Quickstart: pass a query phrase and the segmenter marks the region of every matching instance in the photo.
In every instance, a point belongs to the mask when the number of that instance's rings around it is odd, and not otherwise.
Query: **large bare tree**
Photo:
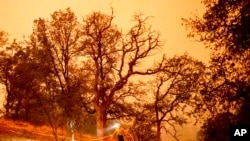
[[[125,89],[126,84],[137,75],[151,75],[160,71],[161,62],[155,67],[151,66],[147,67],[146,60],[151,56],[158,52],[161,48],[161,43],[159,39],[159,32],[154,31],[147,23],[149,17],[144,17],[139,14],[134,16],[134,20],[135,24],[131,28],[126,34],[122,33],[113,22],[114,16],[112,11],[111,16],[99,12],[95,12],[85,18],[83,27],[84,35],[84,39],[83,46],[85,47],[84,56],[85,60],[83,63],[85,67],[84,73],[87,73],[92,76],[89,81],[93,92],[93,106],[96,112],[97,130],[97,134],[99,138],[103,137],[105,135],[104,130],[106,126],[108,118],[108,112],[114,103],[126,97],[131,94],[120,92]]]

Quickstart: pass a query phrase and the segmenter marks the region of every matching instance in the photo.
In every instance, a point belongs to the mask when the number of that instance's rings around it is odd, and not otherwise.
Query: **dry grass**
[[[52,133],[52,129],[48,126],[34,126],[28,123],[17,121],[13,121],[4,119],[0,119],[0,141],[51,141],[55,140],[53,135]],[[77,133],[75,133],[75,141],[98,141],[97,139],[89,135],[84,135]],[[64,130],[58,129],[58,131],[59,141],[71,141],[70,135]],[[110,137],[112,136],[106,138],[107,141],[116,141],[118,140],[114,137]]]
[[[52,133],[52,129],[50,127],[46,126],[34,126],[24,122],[12,121],[10,120],[0,119],[0,141],[50,141],[54,140],[54,137]],[[61,141],[70,141],[70,138],[66,131],[64,130],[59,129],[58,131],[59,139]],[[85,141],[92,140],[92,137],[89,135],[81,135],[77,133],[75,133],[75,140],[78,141]]]

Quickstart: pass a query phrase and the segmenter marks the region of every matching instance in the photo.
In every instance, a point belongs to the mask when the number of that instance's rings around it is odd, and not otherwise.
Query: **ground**
[[[51,128],[47,126],[33,126],[27,123],[14,121],[2,119],[0,119],[0,141],[53,141],[54,139]],[[62,141],[69,141],[71,140],[69,136],[67,135],[66,131],[59,130],[59,140]],[[75,136],[75,141],[84,140],[92,140],[92,137],[89,135],[81,135],[76,133]]]

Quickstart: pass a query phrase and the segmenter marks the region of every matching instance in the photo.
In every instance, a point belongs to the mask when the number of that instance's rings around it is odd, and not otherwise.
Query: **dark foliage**
[[[189,27],[191,27],[192,31],[189,35],[191,37],[198,38],[198,41],[204,42],[212,51],[210,65],[207,70],[207,74],[203,89],[201,92],[203,99],[203,104],[210,113],[209,119],[204,124],[200,133],[200,140],[229,140],[227,131],[230,124],[248,124],[249,114],[245,111],[249,111],[250,79],[249,73],[250,73],[250,0],[203,0],[203,2],[206,7],[206,11],[202,18],[196,17],[186,20],[185,18],[184,23]]]

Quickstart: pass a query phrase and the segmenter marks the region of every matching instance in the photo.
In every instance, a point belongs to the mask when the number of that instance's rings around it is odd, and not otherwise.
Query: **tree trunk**
[[[74,141],[74,131],[71,131],[71,141]]]
[[[156,137],[156,141],[161,141],[161,123],[159,122],[157,122],[157,126]]]
[[[57,127],[51,127],[53,128],[52,131],[53,129],[53,133],[55,140],[55,141],[59,141],[58,140]]]
[[[7,97],[5,106],[6,114],[6,115],[9,119],[10,115],[10,111],[11,107],[10,109],[11,105],[11,98],[10,100],[11,96],[11,93],[12,95],[10,88],[9,89],[8,84],[6,80],[5,87],[5,88],[7,92]]]
[[[15,111],[13,119],[14,117],[14,120],[17,120],[19,117],[19,112],[21,108],[22,97],[21,96],[18,100],[18,102],[15,108]]]
[[[100,106],[100,107],[97,108],[96,111],[97,109],[96,114],[96,125],[97,123],[96,127],[97,131],[97,136],[99,140],[100,141],[105,141],[105,131],[107,119],[106,109],[105,108]]]

